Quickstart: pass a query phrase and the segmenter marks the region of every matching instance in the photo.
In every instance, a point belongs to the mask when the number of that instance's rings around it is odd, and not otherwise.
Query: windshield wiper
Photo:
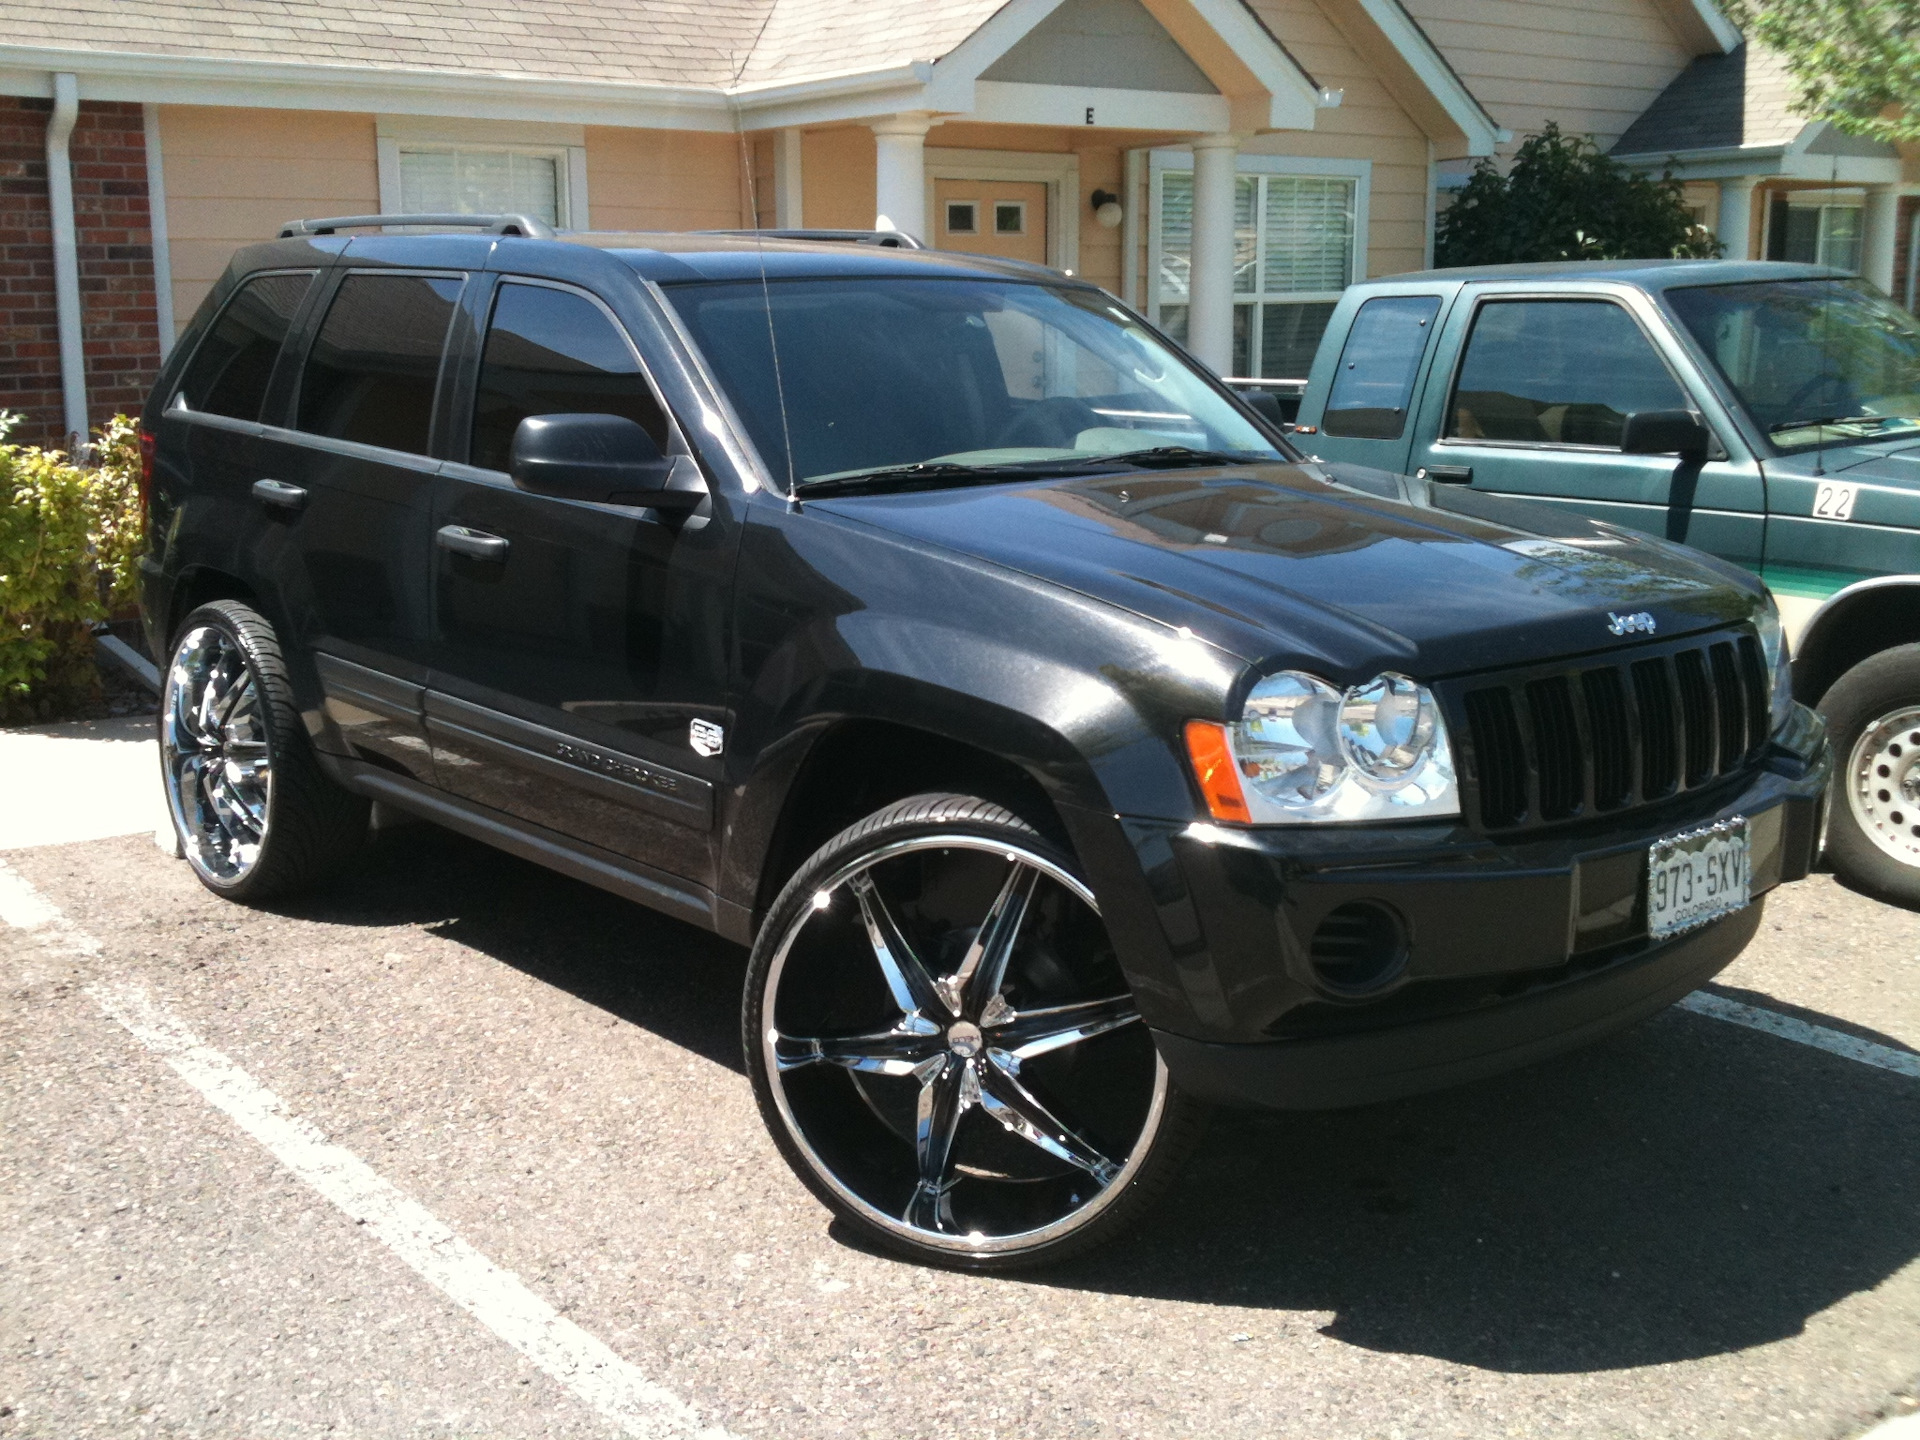
[[[1121,452],[980,465],[943,461],[931,461],[809,478],[795,483],[791,492],[795,497],[955,482],[981,483],[1079,473],[1087,470],[1143,468],[1168,469],[1262,462],[1263,457],[1172,445]]]
[[[814,477],[796,482],[790,490],[794,496],[816,495],[873,489],[885,489],[922,483],[963,482],[983,483],[999,480],[1031,478],[1034,471],[1006,465],[973,465],[955,462],[918,462],[863,471]]]
[[[1874,422],[1884,426],[1893,424],[1920,425],[1920,419],[1902,416],[1870,415],[1832,416],[1790,421],[1769,426],[1768,434],[1776,434],[1791,430],[1818,427],[1826,427]]]

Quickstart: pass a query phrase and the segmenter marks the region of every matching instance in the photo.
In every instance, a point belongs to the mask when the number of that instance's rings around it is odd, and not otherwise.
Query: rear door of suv
[[[465,365],[433,514],[433,656],[427,720],[442,786],[475,802],[704,886],[712,885],[711,835],[725,714],[727,610],[738,531],[722,509],[677,520],[645,508],[535,494],[517,488],[506,472],[514,429],[528,415],[605,412],[635,419],[667,454],[697,463],[650,376],[627,323],[590,287],[531,276],[501,275],[475,287],[466,300],[477,344]]]
[[[467,237],[388,239],[378,236],[353,239],[315,302],[303,359],[280,399],[282,423],[262,436],[260,505],[287,514],[299,541],[280,579],[290,612],[302,622],[292,641],[314,654],[330,716],[357,757],[430,783],[434,772],[421,718],[428,647],[427,559],[443,364],[465,287],[486,256],[486,241]]]

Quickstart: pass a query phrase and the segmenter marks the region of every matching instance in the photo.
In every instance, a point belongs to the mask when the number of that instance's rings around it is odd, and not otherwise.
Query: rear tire
[[[1159,1196],[1199,1137],[1206,1111],[1174,1087],[1128,990],[1092,896],[1069,856],[1009,810],[975,796],[919,795],[886,807],[831,839],[800,868],[773,905],[752,952],[743,1007],[743,1042],[757,1101],[783,1157],[828,1209],[870,1241],[921,1262],[974,1271],[1004,1271],[1051,1263],[1100,1245],[1134,1223]]]
[[[1820,700],[1818,710],[1826,720],[1837,761],[1826,849],[1834,870],[1848,885],[1887,902],[1920,909],[1920,644],[1900,646],[1873,655],[1842,675]]]
[[[222,599],[189,614],[173,639],[158,719],[162,775],[175,834],[197,879],[222,897],[250,904],[293,893],[324,880],[355,854],[366,837],[369,803],[332,782],[319,767],[297,709],[280,646],[271,627],[254,609],[238,601]]]

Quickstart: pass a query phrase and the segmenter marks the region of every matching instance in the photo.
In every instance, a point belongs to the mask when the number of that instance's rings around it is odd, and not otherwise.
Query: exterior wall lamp
[[[1089,198],[1097,222],[1101,227],[1109,229],[1118,227],[1125,219],[1125,212],[1118,195],[1103,189],[1096,189]]]

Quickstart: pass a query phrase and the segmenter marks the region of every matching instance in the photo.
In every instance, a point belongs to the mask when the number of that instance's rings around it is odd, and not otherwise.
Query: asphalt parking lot
[[[1682,1010],[1533,1070],[1414,1101],[1314,1117],[1221,1115],[1176,1193],[1126,1242],[1068,1267],[1008,1281],[924,1270],[853,1247],[782,1166],[756,1115],[737,1050],[741,950],[471,842],[420,825],[384,834],[335,890],[271,914],[218,902],[143,834],[0,851],[0,969],[4,974],[0,1275],[0,1434],[24,1436],[608,1436],[718,1432],[741,1436],[1844,1437],[1911,1408],[1920,1373],[1920,1078]],[[1720,995],[1905,1054],[1920,1049],[1920,916],[1876,905],[1819,876],[1771,900],[1760,939],[1715,988]],[[257,1136],[324,1134],[305,1172]],[[400,1196],[371,1219],[337,1199],[355,1184]],[[568,1372],[585,1343],[623,1369]],[[112,1016],[147,1005],[146,1041]],[[529,1323],[560,1347],[540,1364]],[[457,1278],[492,1264],[478,1298]]]

